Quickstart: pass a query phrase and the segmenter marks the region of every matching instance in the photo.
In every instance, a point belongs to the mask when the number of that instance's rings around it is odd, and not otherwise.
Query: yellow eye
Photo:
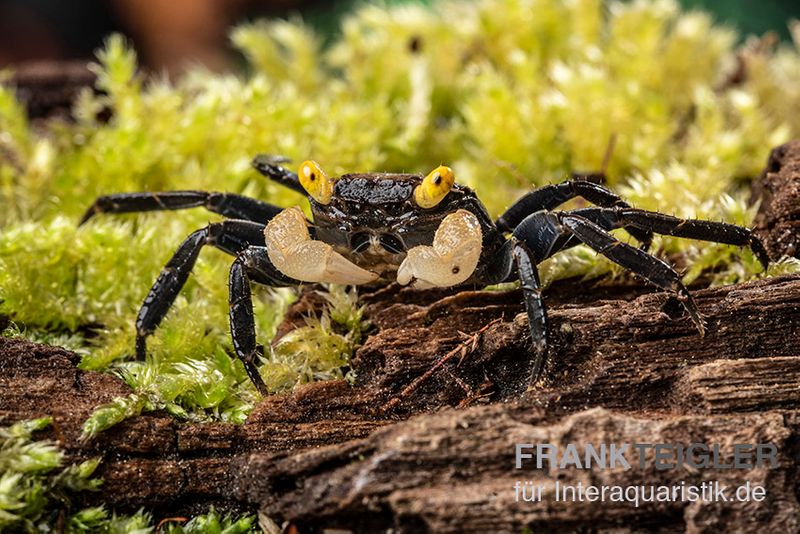
[[[423,208],[432,208],[439,204],[442,200],[450,191],[454,184],[455,178],[452,169],[446,166],[439,166],[427,175],[421,184],[415,188],[414,194],[414,198],[417,205]]]
[[[308,160],[302,163],[300,167],[299,176],[300,183],[311,197],[320,204],[329,204],[333,193],[333,182],[315,161]]]

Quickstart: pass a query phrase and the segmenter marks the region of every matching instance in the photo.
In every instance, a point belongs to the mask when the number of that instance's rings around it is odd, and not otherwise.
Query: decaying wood
[[[290,395],[264,399],[244,425],[182,423],[159,413],[132,418],[88,442],[79,441],[80,425],[94,407],[128,391],[125,385],[109,375],[75,370],[76,356],[64,350],[16,340],[0,341],[0,424],[34,416],[53,415],[56,425],[50,436],[60,441],[72,457],[102,456],[103,500],[121,510],[147,507],[165,515],[191,512],[212,505],[257,510],[279,523],[290,520],[303,531],[330,526],[360,530],[518,532],[524,527],[558,529],[660,529],[713,532],[725,529],[791,531],[800,529],[798,466],[800,444],[800,276],[794,275],[693,292],[709,328],[701,338],[677,301],[639,286],[577,284],[553,287],[547,292],[551,346],[543,379],[525,391],[530,362],[525,346],[526,323],[519,292],[419,291],[389,287],[361,297],[374,328],[351,362],[358,378],[354,386],[338,381],[303,386]],[[779,465],[748,470],[702,469],[654,470],[652,463],[642,470],[514,470],[515,443],[571,443],[774,443],[779,449]],[[554,500],[553,482],[570,484],[688,484],[715,481],[731,486],[748,482],[766,487],[764,502],[706,503],[565,503]],[[772,196],[762,201],[762,231],[777,236],[769,249],[776,255],[793,242],[773,232],[781,223],[793,223],[777,179],[800,160],[800,146],[788,146],[778,170],[766,172],[761,185]],[[545,498],[538,503],[515,503],[513,485],[518,480],[545,485]],[[309,291],[287,317],[285,331],[303,314],[318,308],[318,298]]]
[[[301,525],[382,528],[394,525],[407,532],[518,532],[525,526],[552,531],[592,527],[596,529],[661,527],[666,531],[767,530],[790,533],[800,528],[800,509],[793,494],[796,472],[791,441],[794,432],[779,413],[715,416],[638,416],[594,408],[548,422],[543,413],[522,402],[440,412],[381,429],[366,439],[280,458],[254,453],[243,464],[245,486],[249,488],[248,498],[264,503],[264,513],[295,518]],[[775,443],[783,449],[777,469],[758,468],[746,471],[680,469],[657,471],[654,467],[606,470],[553,469],[549,471],[514,469],[515,443],[546,443],[561,447],[569,443],[732,443]],[[556,478],[563,484],[606,485],[678,485],[717,481],[732,488],[748,482],[766,487],[770,502],[742,505],[721,505],[709,503],[643,503],[639,505],[592,502],[573,503],[557,501],[553,492]],[[517,480],[544,485],[544,498],[539,502],[515,503],[513,486]]]
[[[754,198],[759,199],[761,204],[756,220],[756,228],[770,255],[776,259],[782,255],[800,257],[800,139],[775,148],[770,155],[767,165],[754,187]]]
[[[795,446],[798,428],[790,418],[800,406],[800,390],[793,378],[800,378],[800,348],[788,341],[800,332],[800,277],[789,277],[696,293],[710,326],[707,338],[699,338],[686,317],[674,321],[660,309],[669,302],[661,295],[645,295],[631,302],[609,301],[586,307],[561,306],[551,311],[551,323],[557,334],[547,379],[517,401],[440,412],[386,427],[364,439],[290,455],[252,454],[240,459],[245,500],[263,503],[263,511],[272,517],[290,518],[305,526],[395,527],[412,532],[423,526],[432,531],[519,531],[523,526],[557,528],[651,526],[697,530],[749,525],[794,530],[797,516]],[[576,442],[754,443],[772,441],[782,448],[780,469],[734,473],[721,471],[619,472],[567,470],[561,473],[563,482],[619,484],[697,482],[709,479],[731,484],[738,479],[767,484],[771,500],[767,504],[642,506],[581,503],[571,507],[548,499],[538,504],[515,505],[513,487],[515,480],[552,481],[552,474],[520,473],[513,468],[514,443],[561,443]],[[406,323],[392,328],[385,324],[373,342],[384,347],[384,370],[398,369],[410,351],[394,352],[420,336],[425,328],[443,328],[461,314],[479,313],[479,296],[467,292],[407,315]],[[479,382],[481,369],[502,368],[505,356],[522,354],[525,319],[512,313],[512,319],[489,328],[473,362],[482,362],[472,372],[466,360],[461,367],[462,380]],[[443,375],[422,394],[427,405],[454,404],[463,393]],[[415,353],[413,365],[426,370],[445,349],[431,345],[428,353]],[[369,379],[383,391],[396,391],[403,375],[389,372],[383,380]],[[358,357],[378,357],[368,346]],[[441,316],[429,325],[424,312]],[[509,309],[517,295],[507,294]],[[493,306],[501,306],[498,294]]]
[[[685,317],[674,319],[661,309],[669,302],[662,294],[646,294],[632,301],[604,301],[587,306],[556,305],[550,313],[555,336],[548,378],[516,400],[508,393],[521,387],[510,370],[523,356],[524,321],[515,292],[491,294],[489,310],[508,311],[507,319],[489,327],[474,353],[435,377],[389,415],[376,410],[460,341],[456,331],[483,322],[480,294],[466,292],[427,304],[394,304],[396,316],[390,327],[389,315],[374,314],[379,327],[353,361],[361,379],[354,388],[340,381],[305,386],[291,395],[264,400],[245,425],[210,424],[186,426],[166,416],[150,415],[130,419],[88,443],[78,441],[80,425],[94,406],[126,392],[125,386],[109,375],[74,370],[75,357],[65,351],[19,341],[5,341],[0,362],[0,417],[4,422],[48,413],[56,417],[56,436],[74,456],[103,455],[104,499],[121,508],[154,507],[166,514],[208,505],[258,507],[276,520],[292,519],[302,526],[398,527],[410,531],[423,524],[436,531],[486,528],[491,522],[501,531],[551,521],[567,529],[590,519],[595,525],[652,525],[693,526],[745,519],[755,525],[788,525],[797,514],[794,450],[798,436],[797,411],[800,406],[800,346],[793,341],[800,329],[800,276],[791,276],[696,292],[697,300],[709,323],[709,334],[701,339]],[[645,507],[580,505],[571,510],[562,506],[514,505],[512,485],[517,478],[544,480],[542,473],[517,473],[513,468],[513,443],[555,439],[592,442],[657,441],[668,437],[676,443],[691,435],[696,442],[771,441],[782,447],[780,468],[746,473],[712,472],[626,473],[564,471],[562,481],[609,481],[731,480],[737,476],[768,483],[770,502],[727,507],[670,505]],[[466,395],[449,374],[476,387],[490,379],[487,395],[466,409],[453,409]],[[405,295],[385,294],[395,302]],[[417,414],[405,423],[396,420]]]

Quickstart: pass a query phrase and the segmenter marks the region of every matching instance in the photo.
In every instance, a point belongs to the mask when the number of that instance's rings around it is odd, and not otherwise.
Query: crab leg
[[[266,177],[305,196],[308,194],[300,182],[297,174],[283,167],[281,164],[289,162],[289,159],[281,156],[262,154],[255,157],[252,162],[252,166],[259,172]]]
[[[496,221],[497,228],[502,232],[510,232],[515,228],[529,215],[541,210],[551,210],[574,198],[579,197],[599,206],[604,207],[611,207],[630,208],[629,204],[604,186],[583,180],[571,180],[556,184],[552,184],[538,188],[525,195],[508,208]],[[652,231],[632,225],[625,225],[625,230],[641,243],[641,248],[647,250],[652,240]]]
[[[279,280],[280,274],[276,272],[268,257],[266,248],[262,246],[250,246],[238,254],[230,269],[229,280],[229,315],[231,336],[236,355],[240,358],[250,379],[261,394],[266,396],[269,392],[258,370],[257,363],[259,357],[263,355],[263,348],[257,343],[250,282],[254,282],[272,286],[286,285]]]
[[[542,298],[542,291],[536,264],[530,251],[524,242],[514,239],[512,252],[517,269],[528,319],[531,342],[531,348],[534,357],[533,366],[531,370],[531,383],[536,381],[539,377],[543,368],[547,349],[546,329],[547,323],[546,311]]]
[[[267,224],[264,233],[269,259],[282,274],[297,280],[307,282],[320,282],[353,285],[363,284],[375,281],[379,275],[361,268],[348,260],[324,242],[313,240],[309,234],[307,221],[300,208],[292,207],[283,210]]]
[[[482,251],[482,231],[478,219],[472,212],[462,209],[450,214],[443,219],[435,234],[432,246],[421,245],[411,248],[398,269],[397,282],[402,285],[412,284],[417,288],[453,286],[465,282],[476,269]]]
[[[230,193],[210,192],[188,190],[184,191],[121,193],[98,197],[85,213],[79,222],[79,226],[84,224],[96,215],[104,213],[124,213],[187,209],[195,207],[201,207],[229,218],[265,223],[282,209],[278,207],[252,198]]]
[[[748,246],[766,271],[769,263],[769,257],[763,245],[750,229],[736,225],[722,222],[692,219],[683,219],[660,213],[632,208],[616,207],[618,208],[590,208],[571,212],[594,221],[604,227],[632,226],[648,232],[677,237],[715,242],[737,246]]]
[[[587,245],[604,256],[665,290],[673,292],[684,307],[697,328],[702,337],[705,333],[705,324],[693,298],[681,281],[680,275],[670,266],[661,260],[616,239],[598,225],[582,217],[566,214],[562,218],[563,223],[569,231]]]
[[[138,313],[136,321],[136,351],[138,359],[143,360],[146,355],[146,338],[153,333],[165,316],[186,282],[203,246],[210,245],[234,256],[249,246],[263,243],[263,225],[254,222],[230,219],[219,223],[214,223],[194,232],[182,243],[162,270],[146,297]],[[268,279],[270,285],[277,286],[293,285],[294,281],[283,276],[273,268]],[[258,280],[262,283],[268,280]]]

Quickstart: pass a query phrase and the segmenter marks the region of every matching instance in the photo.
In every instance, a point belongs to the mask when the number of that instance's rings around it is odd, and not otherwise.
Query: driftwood
[[[398,414],[376,410],[458,341],[411,343],[427,329],[443,335],[444,323],[454,327],[461,314],[482,313],[475,294],[453,296],[451,311],[427,326],[423,314],[439,305],[423,306],[396,328],[382,327],[360,352],[354,366],[386,371],[381,381],[372,376],[354,387],[338,381],[305,386],[291,395],[266,399],[245,425],[184,425],[166,416],[148,415],[131,419],[86,444],[77,440],[80,424],[95,405],[127,391],[121,383],[108,375],[74,370],[75,357],[66,351],[19,341],[5,341],[0,362],[0,419],[6,421],[46,414],[56,417],[55,435],[74,456],[103,455],[104,500],[124,509],[145,505],[166,513],[206,506],[259,506],[275,520],[290,519],[302,526],[398,527],[412,531],[425,524],[432,530],[519,530],[523,525],[573,527],[584,525],[691,526],[749,523],[787,528],[800,516],[795,494],[800,370],[800,348],[793,341],[800,329],[800,277],[792,276],[697,292],[699,302],[710,323],[709,334],[700,339],[685,318],[674,320],[660,310],[666,299],[661,295],[646,295],[631,301],[605,301],[589,306],[555,308],[550,315],[557,335],[550,378],[513,402],[492,402],[500,388],[486,387],[489,396],[466,408],[448,408],[397,422]],[[514,443],[531,442],[562,443],[567,442],[774,442],[781,448],[779,468],[734,473],[723,471],[614,472],[565,470],[562,481],[623,483],[745,479],[767,485],[769,502],[744,505],[599,506],[599,502],[557,507],[546,503],[513,505],[513,483],[532,475],[514,470]],[[521,352],[525,321],[519,316],[490,326],[474,353],[440,373],[399,406],[406,415],[458,404],[468,395],[456,382],[486,382],[484,371]],[[514,302],[512,292],[496,295]],[[385,347],[379,363],[377,346]]]
[[[54,416],[53,438],[59,440],[72,458],[102,456],[103,493],[86,496],[126,511],[143,506],[165,516],[202,510],[209,505],[259,511],[279,524],[288,520],[303,531],[333,527],[359,530],[517,532],[523,529],[646,529],[701,531],[772,529],[783,532],[800,530],[797,469],[800,447],[800,275],[693,292],[708,324],[708,334],[701,338],[675,300],[639,285],[556,284],[547,292],[551,346],[544,378],[525,391],[530,360],[525,347],[526,323],[519,292],[415,291],[392,286],[361,297],[374,328],[351,362],[358,376],[355,386],[338,381],[302,386],[291,394],[264,399],[244,425],[183,423],[158,412],[133,418],[87,442],[79,440],[81,424],[94,407],[130,391],[113,376],[76,370],[77,357],[65,350],[16,340],[0,340],[0,424],[40,415]],[[772,443],[778,448],[778,464],[746,470],[682,468],[658,472],[651,463],[628,470],[515,470],[514,446],[518,443],[571,443]],[[762,502],[671,502],[665,503],[557,502],[552,487],[555,479],[568,484],[695,484],[714,481],[733,486],[749,482],[767,489]],[[777,148],[756,190],[764,196],[757,226],[772,255],[796,254],[800,143]],[[546,487],[542,502],[515,503],[514,482],[528,480]],[[318,299],[308,291],[287,317],[284,331],[297,322],[298,315],[318,308]]]
[[[754,187],[753,198],[761,201],[760,211],[756,219],[757,231],[771,255],[775,257],[785,254],[789,256],[800,257],[800,140],[795,140],[773,150],[764,171]]]

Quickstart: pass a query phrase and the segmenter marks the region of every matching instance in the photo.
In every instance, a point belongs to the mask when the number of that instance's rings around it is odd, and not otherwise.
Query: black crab
[[[541,374],[547,350],[546,316],[536,264],[561,251],[582,243],[678,298],[701,335],[706,331],[702,316],[677,272],[670,265],[646,252],[655,233],[750,247],[766,270],[769,258],[762,244],[749,229],[727,223],[679,218],[634,208],[604,186],[580,178],[544,186],[525,194],[494,222],[471,188],[456,184],[452,170],[442,165],[427,175],[382,173],[346,174],[331,180],[314,161],[303,162],[298,175],[282,166],[286,159],[260,155],[252,165],[267,177],[308,197],[314,222],[308,221],[299,207],[284,208],[236,194],[196,191],[124,193],[98,197],[80,221],[82,225],[98,213],[125,213],[203,207],[226,218],[194,232],[178,247],[150,290],[137,316],[136,355],[144,360],[147,339],[162,321],[187,279],[204,245],[211,245],[235,257],[229,275],[230,328],[234,348],[256,388],[265,396],[268,392],[256,365],[262,351],[256,340],[250,282],[277,287],[319,282],[358,285],[394,280],[417,287],[484,286],[519,279],[529,323],[533,381]],[[596,206],[557,212],[557,207],[578,196]],[[622,227],[641,244],[640,249],[620,241],[608,232]]]

